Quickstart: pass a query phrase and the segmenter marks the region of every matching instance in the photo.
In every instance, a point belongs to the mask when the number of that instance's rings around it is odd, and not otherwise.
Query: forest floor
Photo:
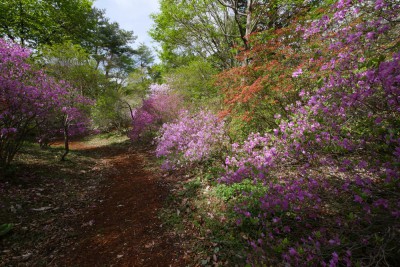
[[[133,148],[122,137],[118,140],[104,138],[71,143],[71,151],[67,162],[59,162],[59,156],[62,152],[61,144],[56,144],[50,149],[40,150],[35,146],[25,149],[17,159],[13,178],[0,181],[0,223],[14,223],[14,230],[0,238],[0,266],[186,266],[187,260],[182,245],[185,242],[167,228],[159,218],[159,214],[172,187],[173,180],[155,168],[150,168],[146,162],[149,155],[147,151]]]

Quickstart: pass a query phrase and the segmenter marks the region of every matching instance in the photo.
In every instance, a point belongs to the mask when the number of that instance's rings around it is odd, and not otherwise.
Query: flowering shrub
[[[150,85],[150,93],[139,108],[133,111],[132,118],[133,128],[129,135],[132,141],[136,141],[145,133],[157,131],[164,122],[170,121],[176,117],[182,106],[183,101],[181,97],[173,92],[171,90],[168,85],[164,84],[161,85],[155,84]]]
[[[46,115],[44,120],[36,120],[36,138],[41,147],[46,147],[51,141],[67,135],[67,137],[83,135],[87,133],[89,129],[88,128],[92,123],[88,115],[90,106],[93,105],[94,101],[78,94],[76,90],[67,83],[63,81],[59,81],[58,84],[64,90],[63,94],[57,96],[58,98],[58,105],[52,107]]]
[[[81,105],[89,104],[89,100],[82,97],[77,96],[74,89],[64,82],[57,82],[53,79],[42,72],[35,70],[26,62],[31,52],[19,46],[0,39],[0,170],[9,165],[24,142],[32,135],[37,134],[39,128],[42,133],[55,133],[65,129],[65,122],[68,121],[68,130],[71,125],[75,127],[82,128],[82,120],[85,116],[78,107]]]
[[[216,81],[216,85],[221,91],[224,101],[224,109],[219,115],[224,116],[229,115],[231,119],[230,131],[235,139],[242,140],[252,131],[264,131],[266,127],[270,129],[278,126],[277,125],[274,118],[274,114],[279,113],[286,117],[284,108],[288,104],[298,100],[298,92],[302,85],[299,79],[293,79],[299,76],[302,72],[301,64],[308,60],[310,53],[304,49],[305,41],[301,37],[301,33],[296,31],[296,25],[290,24],[281,28],[264,31],[249,35],[249,49],[246,49],[239,54],[238,59],[244,63],[236,67],[225,70],[218,75]],[[302,12],[296,12],[296,18],[302,19]],[[238,127],[234,126],[238,123]]]
[[[170,123],[167,123],[162,126],[159,137],[156,138],[157,146],[156,152],[157,156],[165,159],[163,167],[169,169],[180,167],[194,163],[204,161],[222,150],[226,141],[226,137],[224,129],[224,122],[219,120],[214,114],[208,111],[201,111],[193,115],[189,112],[185,110],[180,112],[178,119]]]
[[[220,181],[232,184],[248,179],[263,183],[268,192],[260,197],[248,195],[247,200],[237,205],[236,210],[239,215],[237,222],[242,231],[250,231],[249,245],[253,249],[249,259],[252,263],[287,264],[296,266],[383,265],[399,265],[398,244],[400,225],[400,113],[400,54],[398,50],[398,25],[399,3],[385,1],[338,1],[333,7],[332,16],[324,16],[310,26],[299,26],[298,30],[303,33],[304,39],[313,44],[319,39],[320,46],[310,46],[313,55],[317,55],[310,65],[305,64],[296,68],[292,75],[294,79],[319,79],[318,88],[313,83],[300,92],[300,100],[287,107],[288,117],[283,119],[276,117],[279,127],[269,134],[252,134],[242,145],[232,144],[232,155],[226,158],[226,172]],[[330,49],[322,49],[325,44]]]

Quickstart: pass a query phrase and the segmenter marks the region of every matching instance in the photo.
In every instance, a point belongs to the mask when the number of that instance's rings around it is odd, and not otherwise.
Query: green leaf
[[[10,232],[13,228],[13,224],[11,223],[7,223],[9,224],[4,224],[0,225],[0,236],[3,236]]]

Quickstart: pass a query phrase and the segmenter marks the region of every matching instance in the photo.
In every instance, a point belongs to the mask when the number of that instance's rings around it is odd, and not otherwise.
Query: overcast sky
[[[143,42],[148,46],[153,49],[156,44],[151,42],[152,41],[147,32],[150,28],[152,24],[151,18],[149,17],[151,13],[156,13],[159,9],[159,5],[158,0],[95,0],[94,5],[95,7],[106,10],[106,16],[113,22],[118,22],[121,28],[125,30],[129,30],[134,32],[134,35],[138,37],[133,46],[136,47],[139,43]]]

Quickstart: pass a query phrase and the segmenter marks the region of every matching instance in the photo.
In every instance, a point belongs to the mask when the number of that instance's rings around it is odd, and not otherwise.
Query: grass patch
[[[125,144],[129,139],[127,136],[119,133],[103,133],[101,134],[87,137],[83,139],[89,146],[95,146],[99,147],[101,146],[118,145]]]

